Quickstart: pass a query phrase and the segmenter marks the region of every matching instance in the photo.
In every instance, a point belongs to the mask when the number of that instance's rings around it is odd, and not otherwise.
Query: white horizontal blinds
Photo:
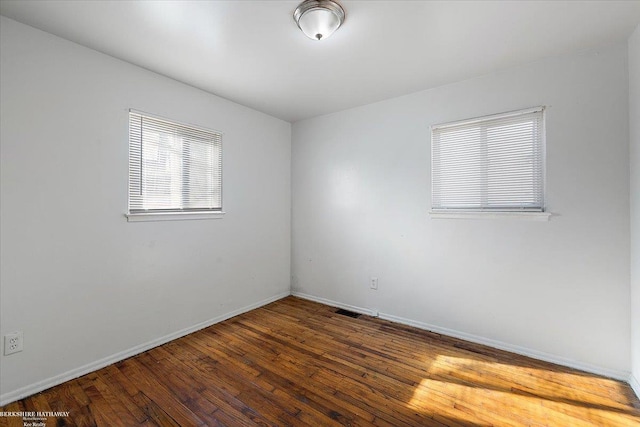
[[[543,109],[538,109],[524,111],[432,127],[432,210],[442,210],[544,211],[544,150]]]
[[[222,199],[222,146],[221,134],[159,119],[130,111],[129,204],[129,213],[159,212],[220,211]]]

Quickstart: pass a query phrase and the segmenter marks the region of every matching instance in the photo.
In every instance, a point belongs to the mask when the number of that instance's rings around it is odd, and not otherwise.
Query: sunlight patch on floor
[[[464,358],[445,355],[438,355],[436,359],[431,361],[428,372],[435,378],[450,377],[453,382],[470,382],[481,383],[487,388],[506,389],[514,389],[550,400],[569,400],[573,402],[602,406],[621,410],[625,410],[631,402],[625,396],[620,383],[609,379],[592,376],[520,366],[516,363],[512,364],[491,362],[470,358]],[[596,389],[597,393],[586,391]]]
[[[436,413],[476,424],[508,424],[537,425],[594,426],[639,426],[640,418],[621,411],[589,408],[576,403],[559,402],[536,396],[525,396],[507,391],[464,385],[447,381],[431,379],[423,379],[415,389],[413,396],[407,404],[409,408],[428,414]]]

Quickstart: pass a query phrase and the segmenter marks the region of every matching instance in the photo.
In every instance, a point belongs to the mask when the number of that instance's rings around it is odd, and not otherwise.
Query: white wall
[[[292,287],[295,292],[368,309],[426,326],[432,326],[493,343],[625,379],[630,369],[628,100],[628,77],[626,44],[591,53],[554,58],[491,75],[295,123],[292,135],[292,198]],[[509,220],[430,220],[430,125],[540,105],[547,105],[548,208],[555,216],[548,222]],[[369,290],[368,277],[379,277],[379,291]]]
[[[640,398],[640,24],[628,41],[629,70],[630,148],[631,182],[630,194],[631,200],[631,322],[632,378],[631,383],[636,393]]]
[[[105,358],[251,305],[290,292],[290,124],[2,17],[0,22],[1,192],[1,241],[0,336],[15,330],[24,331],[24,352],[0,358],[0,391],[4,401],[55,377]],[[127,203],[128,146],[128,107],[224,132],[224,220],[127,223],[124,215]]]

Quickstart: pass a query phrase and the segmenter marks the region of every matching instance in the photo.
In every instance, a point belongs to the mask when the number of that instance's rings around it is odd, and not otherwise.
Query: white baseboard
[[[526,356],[540,360],[576,369],[623,381],[629,381],[630,373],[592,365],[583,363],[555,355],[487,338],[434,325],[412,320],[397,316],[383,313],[375,313],[371,310],[364,308],[349,305],[319,297],[298,292],[292,292],[292,295],[316,302],[357,312],[369,315],[377,315],[379,318],[433,332],[453,337],[499,349]],[[634,390],[638,393],[637,381]]]
[[[0,395],[0,406],[2,406],[110,365],[199,330],[291,295],[323,304],[372,316],[377,315],[371,310],[299,292],[291,292],[287,291],[206,321],[107,357],[42,381]],[[553,363],[628,382],[636,394],[640,399],[640,382],[632,375],[627,372],[618,371],[582,363],[550,354],[470,334],[420,322],[388,314],[380,313],[379,318],[450,336]]]
[[[291,295],[312,301],[331,306],[371,316],[377,316],[377,313],[375,313],[371,310],[360,307],[342,303],[335,301],[311,295],[295,291],[291,291]]]
[[[632,389],[635,393],[638,398],[640,399],[640,380],[638,380],[632,373],[629,377],[629,383]]]
[[[290,291],[286,291],[274,296],[227,313],[162,337],[153,340],[80,367],[63,373],[42,381],[0,395],[0,407],[7,404],[84,375],[156,347],[199,330],[228,319],[263,306],[283,298],[290,295]]]

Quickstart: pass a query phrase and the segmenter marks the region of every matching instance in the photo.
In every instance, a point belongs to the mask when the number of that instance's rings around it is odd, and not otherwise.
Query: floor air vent
[[[336,312],[338,314],[343,315],[354,318],[358,318],[362,314],[342,309],[337,309]]]

